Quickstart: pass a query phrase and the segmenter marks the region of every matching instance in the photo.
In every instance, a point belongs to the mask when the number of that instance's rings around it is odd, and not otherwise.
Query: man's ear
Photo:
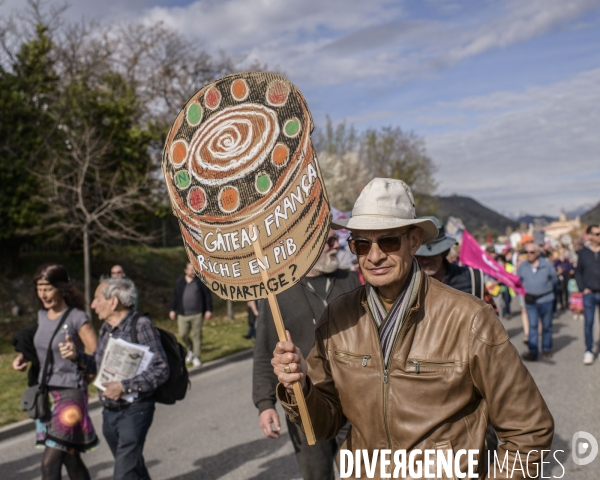
[[[119,303],[119,301],[116,296],[114,296],[110,299],[111,309],[112,311],[116,311],[118,307]]]
[[[423,229],[417,227],[412,229],[409,234],[411,248],[410,252],[413,257],[422,244],[423,237],[424,233]]]

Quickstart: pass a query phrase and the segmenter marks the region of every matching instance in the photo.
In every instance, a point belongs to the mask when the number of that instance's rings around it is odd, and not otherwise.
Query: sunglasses
[[[333,235],[327,239],[327,246],[328,244],[329,248],[333,248],[338,241],[339,240],[339,236],[337,235]]]
[[[530,255],[535,254],[538,252],[536,251],[526,251],[526,254]]]
[[[358,256],[363,256],[369,253],[373,243],[377,243],[380,250],[384,253],[391,253],[400,250],[401,246],[401,237],[412,231],[412,228],[400,235],[388,235],[380,237],[375,241],[364,238],[350,238],[348,241],[349,248],[352,253]]]

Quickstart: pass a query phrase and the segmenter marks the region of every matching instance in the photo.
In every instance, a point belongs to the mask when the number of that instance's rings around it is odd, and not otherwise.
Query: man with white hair
[[[552,358],[552,327],[553,305],[555,297],[555,287],[558,281],[555,267],[545,258],[541,257],[541,252],[538,245],[532,242],[525,244],[526,260],[519,264],[517,271],[520,280],[526,292],[524,299],[529,325],[528,345],[529,351],[523,354],[523,359],[530,361],[538,360],[540,352],[538,330],[538,321],[542,322],[542,352],[543,358]]]
[[[152,423],[155,406],[153,396],[155,389],[169,378],[169,368],[166,357],[158,332],[150,320],[144,316],[138,316],[136,331],[138,343],[149,347],[154,356],[151,365],[142,373],[122,382],[110,382],[103,384],[106,388],[105,392],[99,391],[100,400],[104,407],[103,414],[103,434],[115,459],[113,480],[145,480],[150,478],[143,457],[143,449],[147,433]],[[94,374],[102,361],[109,338],[122,339],[131,342],[131,326],[136,312],[132,309],[136,299],[136,292],[132,281],[124,278],[111,278],[100,283],[95,292],[92,307],[104,323],[100,329],[98,342],[94,355],[78,354],[72,340],[61,345],[61,356],[75,362],[87,373]],[[137,393],[132,403],[122,399],[123,395]]]
[[[323,252],[307,276],[291,288],[277,295],[279,305],[286,328],[292,333],[301,351],[307,354],[313,346],[316,325],[328,303],[343,294],[358,288],[360,284],[355,273],[339,269],[336,254],[339,248],[338,238],[334,231],[330,231]],[[279,416],[275,408],[277,379],[271,365],[272,354],[278,339],[270,308],[264,307],[259,310],[259,317],[257,321],[253,368],[253,400],[259,412],[259,426],[267,438],[278,439],[280,434],[280,423]],[[335,439],[321,441],[313,446],[309,446],[304,435],[296,425],[288,421],[288,431],[295,449],[297,461],[304,480],[328,480],[334,478],[334,458],[339,446]]]
[[[353,452],[366,450],[375,465],[376,478],[388,478],[394,467],[394,452],[405,451],[405,455],[426,465],[424,451],[461,452],[472,450],[483,451],[486,429],[489,419],[503,444],[498,449],[498,457],[512,466],[517,459],[527,457],[530,471],[540,466],[541,450],[550,448],[553,435],[553,419],[530,374],[521,361],[504,328],[491,307],[475,297],[449,287],[423,273],[414,257],[421,244],[434,240],[439,232],[431,219],[417,219],[411,189],[401,180],[375,178],[364,188],[354,206],[351,219],[334,221],[334,227],[351,229],[350,248],[357,256],[367,285],[339,297],[326,308],[315,333],[315,343],[307,359],[288,333],[288,341],[276,344],[272,364],[279,381],[277,395],[290,421],[300,424],[299,409],[292,388],[293,382],[301,383],[317,440],[334,437],[342,425],[350,421],[351,429],[343,448]],[[467,473],[469,460],[466,455],[456,455],[454,472]],[[521,470],[505,471],[495,478],[524,478]],[[483,474],[488,462],[480,455],[475,457],[479,475]],[[374,451],[391,451],[386,464]],[[367,475],[364,468],[354,474],[360,479]]]

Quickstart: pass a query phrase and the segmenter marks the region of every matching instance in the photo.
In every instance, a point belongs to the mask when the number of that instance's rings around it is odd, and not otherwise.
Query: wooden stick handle
[[[307,407],[301,384],[298,382],[293,383],[293,389],[296,401],[298,405],[302,423],[307,440],[309,445],[314,445],[316,441],[309,413]],[[267,297],[272,313],[279,340],[280,341],[287,341],[286,333],[284,324],[276,297],[270,290]],[[259,238],[253,244],[256,256],[259,260],[261,264],[265,262]],[[268,291],[267,283],[269,279],[267,271],[259,267],[263,283]]]

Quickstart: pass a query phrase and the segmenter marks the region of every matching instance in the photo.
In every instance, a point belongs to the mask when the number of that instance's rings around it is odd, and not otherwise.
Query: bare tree
[[[357,133],[352,125],[348,126],[345,121],[334,125],[327,115],[325,127],[317,130],[313,136],[329,198],[334,207],[344,210],[350,209],[366,183],[375,177],[382,177],[400,179],[407,183],[414,193],[417,210],[420,215],[434,214],[437,208],[436,198],[432,195],[437,186],[433,177],[435,166],[426,152],[424,139],[411,132],[406,134],[400,127],[385,127],[378,129],[368,129],[361,133]]]
[[[137,214],[149,207],[148,196],[151,192],[152,177],[150,169],[140,175],[130,175],[114,160],[109,160],[112,144],[100,134],[94,126],[84,124],[78,132],[65,127],[61,128],[69,151],[50,149],[49,164],[42,172],[31,172],[38,177],[43,188],[36,196],[37,200],[46,205],[47,209],[42,218],[42,225],[26,232],[33,233],[53,232],[50,241],[58,239],[82,240],[86,307],[89,313],[91,298],[91,270],[90,253],[92,247],[126,241],[147,242],[153,239],[135,219]]]
[[[243,56],[233,57],[221,52],[213,55],[202,49],[202,45],[170,30],[160,23],[149,25],[141,23],[129,23],[112,26],[105,36],[115,42],[115,50],[113,59],[119,71],[123,74],[130,84],[134,85],[147,110],[147,115],[155,119],[159,118],[166,124],[170,124],[182,107],[193,94],[203,86],[220,77],[237,71],[244,60]],[[259,64],[248,68],[261,68]]]
[[[369,172],[365,165],[360,159],[356,151],[351,151],[341,155],[333,153],[329,153],[325,151],[318,154],[319,163],[328,196],[329,201],[332,206],[340,210],[345,211],[351,210],[358,196],[364,187],[371,179]]]
[[[436,187],[433,175],[435,169],[433,163],[426,153],[424,140],[412,132],[406,133],[399,127],[384,127],[379,130],[369,129],[364,133],[364,137],[361,143],[361,157],[367,164],[374,175],[379,176],[404,180],[416,193],[431,193]]]
[[[435,169],[433,162],[426,152],[424,139],[411,132],[406,133],[399,127],[388,127],[378,129],[368,129],[362,135],[360,145],[360,158],[367,166],[373,176],[401,179],[411,187],[414,195],[416,207],[420,215],[427,215],[434,214],[437,208],[437,203],[433,193],[437,186],[433,176]]]
[[[32,112],[22,116],[36,136],[36,142],[20,142],[20,151],[10,152],[24,172],[42,186],[32,196],[42,209],[35,227],[21,227],[10,232],[15,236],[44,234],[44,241],[62,239],[83,248],[86,302],[90,301],[90,253],[93,246],[129,242],[144,242],[155,238],[148,227],[146,211],[159,212],[158,204],[165,204],[166,196],[164,183],[159,181],[162,145],[170,124],[191,95],[204,85],[221,76],[241,69],[244,57],[229,56],[225,53],[209,54],[195,41],[184,37],[159,24],[104,24],[86,21],[70,23],[63,20],[64,7],[49,7],[41,0],[27,0],[27,6],[21,14],[12,19],[0,19],[0,68],[15,76],[14,67],[24,45],[45,46],[43,58],[51,88],[32,90],[27,83],[22,91],[31,93]],[[265,70],[265,65],[253,64],[245,68]],[[0,147],[0,161],[10,166],[9,157],[4,158]],[[139,225],[143,216],[146,225]]]

